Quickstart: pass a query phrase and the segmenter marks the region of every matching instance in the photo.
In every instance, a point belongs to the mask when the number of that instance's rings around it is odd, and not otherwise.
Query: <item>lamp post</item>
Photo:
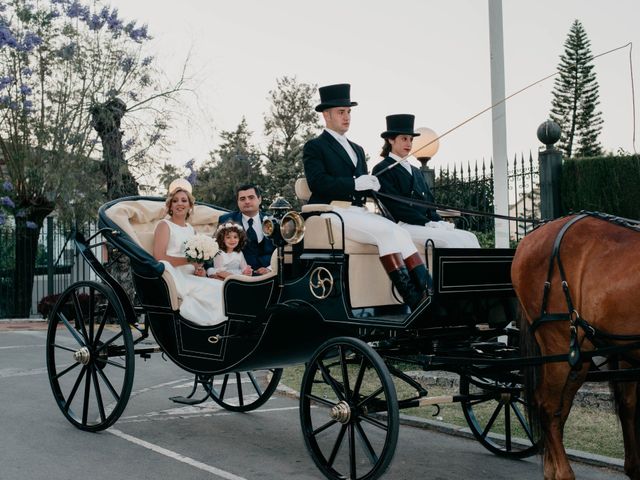
[[[435,184],[435,170],[427,166],[428,161],[436,154],[439,148],[439,142],[437,133],[431,129],[425,127],[421,127],[416,130],[420,135],[414,138],[413,147],[414,155],[421,164],[421,171],[430,190],[433,192]]]

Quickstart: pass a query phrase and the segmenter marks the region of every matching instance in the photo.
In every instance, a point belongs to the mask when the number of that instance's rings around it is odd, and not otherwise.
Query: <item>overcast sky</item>
[[[160,66],[176,78],[184,60],[190,54],[189,69],[198,98],[188,105],[188,113],[175,125],[170,160],[180,166],[193,157],[200,164],[217,145],[220,131],[234,129],[245,115],[251,130],[261,139],[264,113],[268,108],[268,91],[274,88],[278,77],[295,75],[299,81],[313,84],[352,83],[352,99],[360,104],[352,111],[352,126],[347,136],[362,146],[376,163],[381,144],[380,134],[385,128],[385,116],[394,113],[415,113],[416,127],[425,126],[443,133],[491,104],[488,13],[487,0],[339,0],[310,1],[294,0],[112,0],[124,18],[148,23]],[[633,61],[637,71],[640,61],[640,0],[538,0],[534,1],[504,0],[503,8],[506,90],[507,95],[555,71],[572,21],[579,19],[585,27],[594,55],[633,41]],[[628,48],[595,60],[604,124],[601,140],[605,149],[632,151],[632,98]],[[511,159],[515,153],[537,151],[539,144],[535,135],[538,125],[548,118],[553,80],[549,80],[507,101],[507,147]],[[491,116],[489,112],[442,139],[439,152],[433,160],[436,165],[457,163],[492,157]],[[636,100],[636,115],[640,118],[640,101]],[[640,78],[636,77],[636,91],[640,93]]]

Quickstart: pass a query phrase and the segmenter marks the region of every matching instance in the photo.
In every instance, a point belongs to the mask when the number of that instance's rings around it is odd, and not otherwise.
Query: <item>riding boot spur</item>
[[[413,311],[425,298],[424,288],[421,290],[417,289],[412,281],[406,266],[400,254],[396,253],[379,257],[382,263],[384,268],[396,289],[406,304],[410,306]]]
[[[428,270],[419,253],[417,252],[404,259],[405,264],[412,280],[417,289],[423,291],[426,289],[428,294],[432,294],[433,290],[433,283],[432,278]]]

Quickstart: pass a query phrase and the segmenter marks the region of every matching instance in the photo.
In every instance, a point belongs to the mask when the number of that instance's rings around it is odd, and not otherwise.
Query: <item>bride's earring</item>
[[[173,211],[171,210],[169,210],[168,213],[171,217],[173,215]]]

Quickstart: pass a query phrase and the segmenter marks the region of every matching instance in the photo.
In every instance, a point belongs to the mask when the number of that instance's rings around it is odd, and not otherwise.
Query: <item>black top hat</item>
[[[321,103],[315,107],[316,112],[321,112],[329,108],[338,107],[347,107],[356,106],[358,102],[352,102],[350,99],[350,84],[336,84],[334,85],[325,86],[319,88]]]
[[[381,134],[381,138],[387,138],[399,135],[410,135],[414,137],[420,135],[420,133],[414,131],[414,122],[415,116],[411,114],[397,114],[393,115],[390,115],[386,117],[387,130]]]

